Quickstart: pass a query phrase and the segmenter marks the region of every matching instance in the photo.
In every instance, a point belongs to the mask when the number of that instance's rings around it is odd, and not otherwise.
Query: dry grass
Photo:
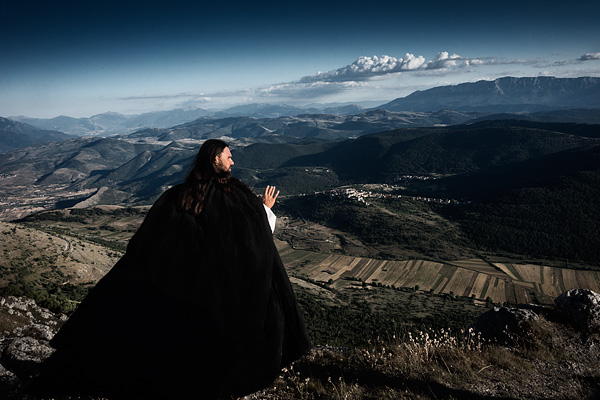
[[[249,396],[253,399],[349,399],[487,399],[491,398],[514,399],[596,399],[600,394],[600,370],[596,367],[600,359],[598,348],[600,343],[583,337],[569,328],[542,320],[526,338],[515,338],[516,346],[505,347],[490,343],[472,330],[456,332],[443,329],[435,332],[420,332],[403,340],[393,338],[387,343],[377,339],[368,346],[358,349],[332,348],[318,348],[283,372],[272,387]]]

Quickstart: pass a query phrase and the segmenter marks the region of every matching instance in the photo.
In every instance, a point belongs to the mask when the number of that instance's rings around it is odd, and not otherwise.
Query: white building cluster
[[[341,197],[355,200],[366,205],[369,205],[368,200],[369,198],[388,199],[399,199],[403,198],[415,201],[421,201],[430,203],[445,204],[462,204],[458,200],[437,198],[421,196],[411,196],[396,194],[376,192],[350,187],[346,187],[344,188],[337,188],[325,193],[332,197]]]

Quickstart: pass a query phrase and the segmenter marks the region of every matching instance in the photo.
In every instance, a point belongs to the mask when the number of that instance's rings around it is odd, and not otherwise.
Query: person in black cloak
[[[40,375],[31,383],[30,392],[41,396],[86,395],[114,398],[186,398],[205,399],[228,398],[252,393],[271,384],[283,368],[302,356],[312,347],[290,282],[273,241],[268,214],[278,194],[273,187],[267,187],[262,201],[249,187],[229,174],[233,163],[228,145],[223,141],[211,139],[204,143],[185,182],[166,191],[153,205],[142,224],[129,243],[125,254],[97,284],[50,342],[56,350],[44,363]]]

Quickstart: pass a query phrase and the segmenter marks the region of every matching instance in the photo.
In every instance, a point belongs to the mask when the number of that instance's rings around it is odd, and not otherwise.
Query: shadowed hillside
[[[405,129],[369,135],[353,140],[343,142],[321,153],[298,157],[290,160],[283,166],[302,165],[317,165],[332,168],[342,179],[363,181],[390,182],[403,175],[447,175],[463,173],[521,161],[569,149],[600,143],[596,136],[600,130],[599,126],[550,124],[541,126],[520,127],[520,120],[513,124],[505,121],[497,122],[480,122],[475,125],[435,128]]]
[[[23,123],[0,117],[0,153],[28,146],[39,143],[52,142],[62,142],[73,137],[55,130],[50,130],[40,129],[30,125]]]

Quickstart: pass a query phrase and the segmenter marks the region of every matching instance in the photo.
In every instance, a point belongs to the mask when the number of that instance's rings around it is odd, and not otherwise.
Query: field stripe
[[[358,278],[362,280],[364,280],[362,276],[362,271],[364,267],[368,263],[368,259],[364,258],[360,258],[359,261],[352,270],[353,275]]]
[[[483,299],[487,299],[488,296],[487,293],[491,283],[492,279],[496,279],[497,280],[499,278],[490,275],[486,276],[484,275],[486,278],[483,284],[483,286],[480,293],[479,298]]]
[[[578,287],[578,285],[576,281],[574,271],[572,270],[568,270],[564,269],[562,274],[565,291],[566,290],[574,289]]]
[[[465,289],[463,293],[463,296],[466,297],[470,296],[471,293],[479,275],[478,273],[473,273],[473,275],[470,280]]]
[[[519,280],[507,266],[506,264],[500,263],[494,263],[494,265],[501,269],[503,272],[511,278],[515,280]]]

